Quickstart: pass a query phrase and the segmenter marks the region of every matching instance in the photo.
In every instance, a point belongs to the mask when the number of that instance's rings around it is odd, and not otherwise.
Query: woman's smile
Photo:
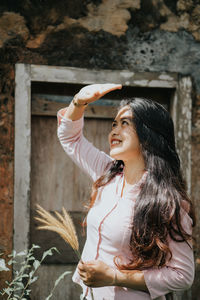
[[[111,138],[111,143],[110,147],[113,148],[113,147],[121,145],[122,141],[118,139],[114,138],[112,140]]]

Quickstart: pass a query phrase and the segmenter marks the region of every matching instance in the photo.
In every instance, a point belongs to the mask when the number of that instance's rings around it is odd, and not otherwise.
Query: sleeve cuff
[[[84,117],[81,117],[80,119],[73,121],[72,120],[65,117],[64,116],[65,113],[67,109],[67,106],[66,108],[60,109],[57,113],[57,123],[58,127],[63,123],[70,125],[70,126],[72,129],[76,129],[77,127],[77,129],[81,127],[82,129],[84,121]]]
[[[160,277],[156,284],[156,287],[151,284],[151,282],[154,282],[156,276],[158,280],[158,275],[157,270],[143,270],[144,278],[145,282],[149,292],[151,299],[155,299],[160,296],[162,296],[168,293],[168,290],[160,292],[158,286],[160,281],[161,286],[162,284],[162,279],[160,275]]]
[[[150,283],[149,277],[147,272],[149,272],[147,270],[143,270],[144,277],[145,283],[149,292],[149,293],[151,297],[151,299],[152,299],[156,298],[153,296],[155,296],[153,292],[152,293],[152,289]]]

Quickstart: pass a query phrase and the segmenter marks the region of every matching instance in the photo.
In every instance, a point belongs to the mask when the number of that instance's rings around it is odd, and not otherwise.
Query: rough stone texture
[[[127,9],[140,9],[140,0],[133,1],[131,0],[116,0],[113,5],[113,0],[105,0],[97,7],[93,4],[88,5],[88,16],[77,20],[78,24],[82,26],[90,31],[96,31],[103,30],[112,34],[119,36],[125,33],[128,28],[127,22],[131,19],[131,15]]]
[[[27,40],[29,33],[28,28],[26,27],[24,18],[18,14],[10,12],[5,12],[0,19],[0,47],[4,47],[3,46],[7,41],[16,37],[17,36],[22,37],[22,39]]]
[[[200,66],[200,43],[197,43],[191,35],[186,32],[182,30],[175,33],[168,32],[156,30],[150,33],[144,33],[143,35],[138,31],[133,32],[133,31],[129,29],[126,36],[127,40],[127,46],[126,51],[124,57],[125,62],[128,67],[132,69],[150,71],[163,71],[167,70],[173,72],[179,72],[184,75],[190,74],[194,79],[197,89],[200,93],[200,79],[198,74]]]
[[[13,155],[14,135],[14,64],[18,62],[26,63],[81,67],[99,69],[128,69],[132,71],[177,72],[181,75],[191,75],[194,85],[193,106],[192,149],[192,197],[196,205],[197,225],[195,232],[197,241],[195,249],[196,253],[197,275],[193,290],[194,295],[198,294],[198,286],[200,279],[200,223],[199,185],[200,177],[200,161],[199,157],[200,147],[200,5],[199,0],[101,0],[70,0],[66,1],[60,0],[22,0],[16,1],[2,0],[0,6],[0,179],[0,249],[8,253],[12,248],[13,184],[13,171],[14,159]]]

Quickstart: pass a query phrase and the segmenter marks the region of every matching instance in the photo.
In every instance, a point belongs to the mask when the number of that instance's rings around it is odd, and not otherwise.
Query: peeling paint
[[[135,75],[134,74],[133,72],[122,71],[121,73],[120,71],[120,75],[125,78],[129,78]]]
[[[71,25],[79,25],[91,31],[97,32],[98,31],[103,30],[117,36],[120,36],[125,34],[128,28],[127,22],[131,19],[131,15],[128,9],[135,10],[140,9],[140,0],[115,0],[115,2],[113,5],[113,0],[103,0],[99,6],[89,3],[88,6],[88,15],[85,17],[77,19],[70,18],[66,16],[64,20],[64,23],[59,25],[59,29],[63,29]]]
[[[19,64],[16,68],[16,79],[15,102],[15,171],[15,175],[14,204],[14,227],[16,230],[14,237],[14,250],[19,251],[22,249],[28,249],[29,241],[29,227],[30,215],[29,211],[30,181],[30,177],[31,141],[31,132],[30,113],[31,109],[30,96],[30,66],[26,65]],[[22,208],[19,210],[18,208]]]
[[[173,82],[174,78],[166,74],[161,74],[159,77],[159,79],[163,80],[167,80],[171,81],[172,80]]]
[[[192,8],[194,4],[192,0],[178,0],[177,5],[177,9],[180,11],[185,11]]]
[[[174,81],[160,80],[161,81],[157,80],[148,80],[150,81],[144,80],[136,80],[135,83],[136,84],[139,86],[157,87],[161,86],[162,88],[167,87],[165,88],[174,87]]]
[[[180,16],[172,15],[168,16],[168,19],[166,23],[161,24],[160,29],[165,30],[172,32],[177,32],[180,28],[188,29],[190,20],[189,21],[190,17],[189,14],[186,13]]]
[[[176,32],[181,29],[185,29],[191,32],[195,39],[200,40],[200,32],[199,28],[200,22],[200,5],[194,5],[194,2],[191,0],[179,0],[177,3],[177,9],[180,13],[176,15],[165,5],[164,0],[153,0],[153,2],[152,3],[162,16],[167,18],[167,22],[160,24],[160,29],[172,32]],[[187,10],[192,10],[192,13],[188,13]]]
[[[155,87],[159,86],[159,84],[163,86],[161,87],[166,87],[166,88],[171,86],[172,87],[174,86],[174,82],[170,81],[164,80],[161,82],[157,80],[153,80],[149,82],[148,85],[150,87]]]
[[[148,84],[148,80],[136,80],[135,83],[136,85],[141,86],[147,86]]]

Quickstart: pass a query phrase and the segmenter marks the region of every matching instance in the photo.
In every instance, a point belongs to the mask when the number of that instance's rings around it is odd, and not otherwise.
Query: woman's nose
[[[112,130],[112,135],[117,135],[118,134],[120,130],[119,126],[115,126]]]

